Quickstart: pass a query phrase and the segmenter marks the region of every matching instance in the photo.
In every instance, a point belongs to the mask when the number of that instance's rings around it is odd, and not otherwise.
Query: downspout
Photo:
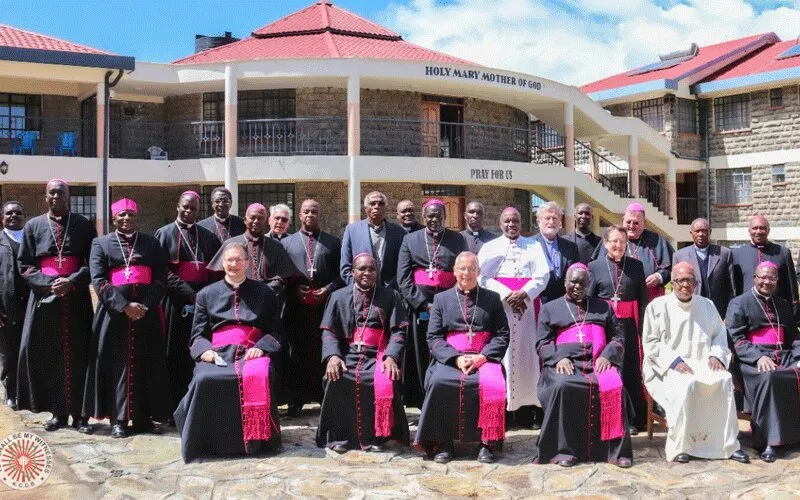
[[[709,100],[703,100],[701,103],[701,116],[703,135],[703,155],[705,162],[705,168],[706,180],[705,184],[706,204],[705,217],[711,225],[710,183],[711,179],[710,170],[709,147],[709,132],[708,127],[709,105]]]
[[[102,174],[100,190],[101,204],[103,211],[103,234],[108,234],[109,230],[109,225],[108,216],[110,212],[108,193],[108,166],[110,139],[110,89],[117,85],[123,75],[123,70],[119,70],[112,82],[111,77],[114,72],[110,70],[106,72],[104,82],[105,86],[104,99],[104,135],[103,139],[104,143],[102,165]]]

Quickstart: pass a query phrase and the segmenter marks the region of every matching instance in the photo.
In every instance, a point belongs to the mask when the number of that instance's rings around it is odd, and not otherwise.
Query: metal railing
[[[432,157],[499,160],[526,162],[530,162],[530,132],[528,128],[519,128],[470,122],[447,122],[375,117],[362,117],[361,130],[361,153],[367,155],[391,156]]]
[[[677,220],[678,224],[690,224],[695,219],[699,217],[699,205],[697,197],[677,197]]]
[[[311,118],[242,120],[238,122],[238,154],[242,156],[299,155],[347,155],[347,120],[343,117],[315,117]]]
[[[588,144],[575,139],[573,159],[575,169],[594,177],[596,181],[622,198],[631,198],[629,186],[629,170],[620,166],[611,159],[613,157],[607,152],[593,150]]]
[[[668,215],[669,203],[669,191],[664,185],[660,183],[658,179],[641,171],[639,173],[639,185],[640,195],[646,199],[663,213]]]

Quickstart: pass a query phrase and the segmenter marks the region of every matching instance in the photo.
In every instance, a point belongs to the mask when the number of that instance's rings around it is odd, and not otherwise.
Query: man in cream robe
[[[643,330],[643,348],[644,352],[643,373],[646,387],[652,398],[664,408],[669,428],[666,443],[666,460],[687,463],[691,456],[708,459],[731,459],[744,463],[749,463],[749,457],[740,448],[732,378],[727,368],[732,356],[727,344],[727,331],[712,301],[700,296],[693,295],[696,284],[693,267],[687,263],[678,263],[672,269],[673,293],[653,300],[646,308]]]
[[[538,297],[546,287],[550,274],[549,266],[541,246],[535,239],[520,237],[521,221],[519,212],[512,206],[502,212],[499,222],[504,235],[483,244],[478,254],[479,265],[481,272],[482,286],[498,293],[502,299],[511,332],[509,347],[502,361],[507,377],[507,410],[514,411],[524,406],[541,406],[536,391],[539,374],[539,361],[535,349],[537,313],[539,308]]]

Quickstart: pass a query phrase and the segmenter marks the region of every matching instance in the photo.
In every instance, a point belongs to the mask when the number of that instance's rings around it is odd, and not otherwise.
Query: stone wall
[[[296,116],[301,119],[297,122],[296,130],[298,137],[295,154],[311,154],[342,155],[347,154],[347,91],[343,88],[297,88],[296,93]],[[304,118],[315,118],[308,121]]]
[[[39,215],[48,209],[44,200],[45,192],[45,182],[40,184],[3,184],[0,188],[0,198],[3,203],[10,200],[16,200],[23,204],[27,218]]]
[[[165,97],[164,114],[169,123],[166,140],[166,147],[161,147],[166,150],[170,159],[197,158],[200,152],[195,134],[195,127],[190,123],[202,120],[202,93],[196,93]]]
[[[750,128],[744,131],[724,132],[716,132],[714,123],[713,103],[710,103],[711,110],[709,118],[708,130],[709,136],[709,156],[716,156],[800,148],[800,89],[798,85],[783,87],[783,108],[770,109],[769,90],[750,92]]]
[[[125,101],[112,101],[110,112],[110,141],[109,156],[118,158],[141,159],[150,159],[150,154],[147,149],[152,146],[159,147],[170,152],[167,142],[168,132],[168,124],[166,120],[165,105],[158,103],[148,103]]]
[[[477,123],[485,126],[466,126],[464,132],[465,157],[469,158],[514,161],[529,161],[530,142],[529,135],[529,125],[527,114],[513,107],[481,100],[471,98],[465,99],[464,114],[464,121],[470,123]]]
[[[77,140],[78,150],[75,155],[80,155],[81,134],[84,132],[80,118],[80,102],[76,97],[51,95],[41,95],[41,120],[38,124],[34,119],[25,125],[40,130],[40,135],[36,142],[36,154],[54,155],[54,148],[60,145],[60,133],[65,132],[73,132],[77,134]],[[87,132],[94,133],[94,128]]]
[[[361,89],[361,153],[365,155],[394,156],[421,156],[422,150],[421,105],[422,99],[421,94],[412,92],[391,91],[370,89]]]

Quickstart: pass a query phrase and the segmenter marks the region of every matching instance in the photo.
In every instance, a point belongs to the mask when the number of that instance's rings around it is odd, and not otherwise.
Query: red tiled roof
[[[761,49],[745,60],[735,65],[728,67],[716,74],[708,81],[725,79],[744,76],[800,66],[800,56],[791,57],[782,59],[776,59],[777,56],[798,43],[796,39],[789,41],[779,42]]]
[[[360,58],[427,61],[443,63],[470,64],[474,63],[406,42],[396,33],[323,0],[254,31],[250,37],[230,44],[208,50],[174,61],[177,64],[196,64],[243,60],[309,58]]]
[[[605,90],[618,88],[656,80],[669,79],[676,79],[687,74],[716,59],[735,55],[737,51],[744,49],[745,47],[762,39],[764,44],[777,41],[777,37],[772,33],[766,33],[746,37],[722,43],[701,47],[697,56],[670,68],[634,75],[635,69],[586,84],[580,88],[585,93],[590,93]]]
[[[83,45],[77,44],[56,38],[0,24],[0,46],[16,48],[56,51],[75,53],[89,54],[112,55],[111,53]]]

